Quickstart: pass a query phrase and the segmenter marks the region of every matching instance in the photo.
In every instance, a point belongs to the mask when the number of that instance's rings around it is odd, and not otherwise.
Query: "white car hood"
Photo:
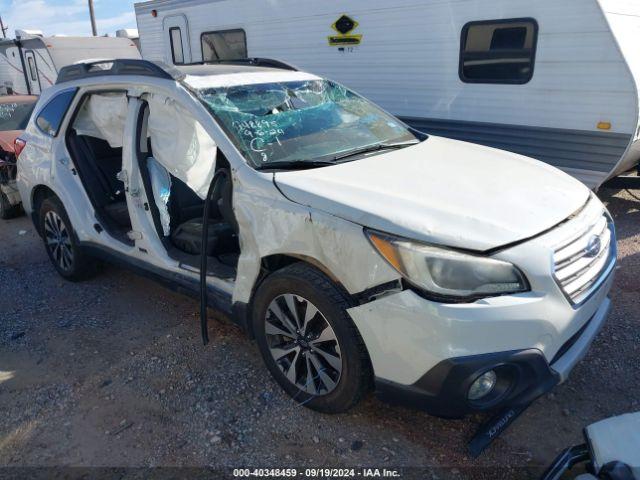
[[[531,237],[561,222],[586,203],[590,193],[583,184],[547,164],[509,152],[443,138],[432,136],[418,145],[329,167],[275,173],[275,182],[282,193],[291,200],[370,228],[425,242],[480,251],[485,251]]]

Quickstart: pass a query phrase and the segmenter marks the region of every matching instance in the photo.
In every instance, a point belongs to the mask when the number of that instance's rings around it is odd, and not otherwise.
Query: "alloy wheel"
[[[45,241],[53,259],[63,271],[67,271],[72,268],[73,260],[73,251],[69,232],[61,217],[54,211],[48,211],[45,216],[44,223],[45,237]]]
[[[275,298],[268,307],[265,320],[265,330],[268,348],[278,367],[288,380],[301,390],[311,395],[326,395],[335,389],[340,379],[342,368],[342,360],[339,343],[335,332],[322,313],[308,300],[296,294],[284,294]]]

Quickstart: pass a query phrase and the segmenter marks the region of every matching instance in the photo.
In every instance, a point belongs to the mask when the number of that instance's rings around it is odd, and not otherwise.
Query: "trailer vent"
[[[616,259],[615,233],[611,219],[605,214],[583,232],[560,245],[554,252],[555,279],[573,305],[579,305],[588,299],[608,276],[613,269]]]

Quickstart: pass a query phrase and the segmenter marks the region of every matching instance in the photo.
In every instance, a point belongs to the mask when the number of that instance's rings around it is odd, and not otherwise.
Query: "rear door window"
[[[61,92],[51,100],[47,104],[40,112],[37,117],[36,122],[37,125],[42,132],[50,136],[54,137],[58,134],[61,123],[76,93],[77,89],[70,89]]]

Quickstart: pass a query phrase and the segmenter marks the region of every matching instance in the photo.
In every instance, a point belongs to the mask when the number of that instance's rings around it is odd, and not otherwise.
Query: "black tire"
[[[15,206],[10,204],[9,200],[5,193],[0,190],[0,218],[5,220],[13,218],[19,215],[20,210],[20,206],[18,205]]]
[[[56,271],[64,278],[70,281],[79,281],[87,279],[95,275],[97,271],[97,261],[86,254],[78,244],[72,226],[65,209],[60,200],[55,197],[48,197],[41,203],[39,211],[39,227],[47,253]]]
[[[370,360],[363,339],[346,311],[354,304],[347,293],[319,271],[303,263],[295,263],[268,276],[260,285],[254,297],[252,317],[254,334],[267,367],[281,387],[297,402],[315,410],[327,413],[341,413],[356,405],[372,386],[372,370]],[[308,324],[311,331],[311,324],[329,325],[338,345],[339,351],[331,341],[315,345],[337,350],[341,363],[341,372],[333,371],[324,360],[327,356],[318,354],[318,350],[311,343],[320,342],[320,338],[309,341],[316,333],[297,340],[273,333],[273,321],[283,326],[271,309],[272,302],[284,302],[285,311],[290,312],[284,299],[292,297],[288,295],[295,295],[296,301],[308,301],[296,308],[298,317],[306,316],[309,303],[319,311]],[[287,348],[296,343],[299,352],[283,357],[277,362],[271,350],[284,351],[273,345],[274,338],[286,342]],[[301,371],[297,377],[294,370],[293,378],[301,377],[302,388],[289,380],[283,369],[297,361],[301,361]],[[318,367],[318,359],[323,360],[320,370]],[[268,322],[272,334],[267,334]],[[327,328],[317,327],[323,331]],[[307,351],[300,353],[301,348]],[[308,370],[311,374],[306,376]]]

